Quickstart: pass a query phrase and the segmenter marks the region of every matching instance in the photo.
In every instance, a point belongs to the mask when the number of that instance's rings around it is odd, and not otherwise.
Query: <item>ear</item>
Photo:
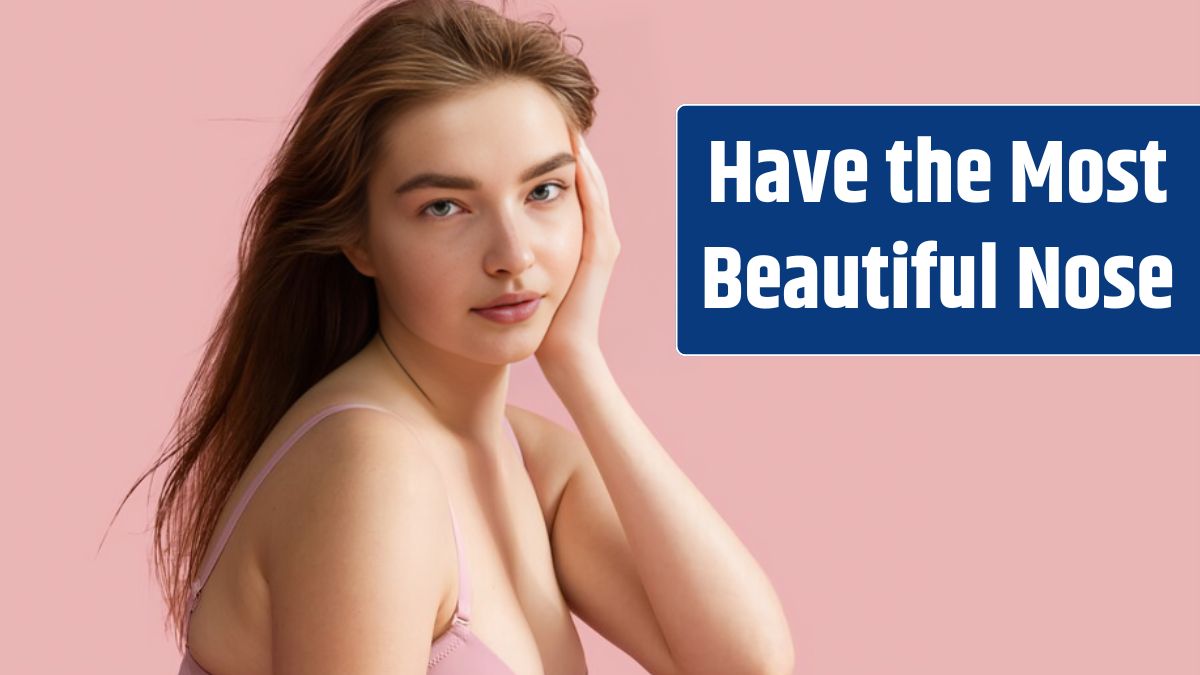
[[[376,274],[375,269],[370,260],[370,257],[367,251],[358,245],[346,245],[341,248],[344,255],[359,272],[365,276],[373,278]]]

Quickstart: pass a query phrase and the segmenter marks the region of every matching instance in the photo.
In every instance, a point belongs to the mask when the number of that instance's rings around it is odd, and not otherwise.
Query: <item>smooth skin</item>
[[[551,94],[529,80],[503,80],[412,110],[393,124],[386,160],[369,185],[371,213],[366,242],[344,252],[359,271],[377,280],[382,331],[403,368],[377,338],[305,394],[280,421],[235,489],[231,505],[274,448],[307,417],[328,404],[355,401],[374,403],[397,415],[356,408],[328,417],[302,437],[254,495],[200,598],[189,637],[196,660],[213,673],[343,673],[391,675],[425,673],[431,641],[448,629],[458,592],[456,559],[448,503],[454,504],[473,585],[472,630],[518,674],[583,672],[583,655],[571,611],[654,674],[703,673],[782,675],[795,667],[790,632],[778,598],[757,562],[649,431],[617,385],[598,344],[600,308],[620,249],[603,177],[582,136],[571,130]],[[533,355],[580,432],[506,402],[509,364]],[[518,324],[499,325],[469,311],[503,292],[529,289],[545,294],[535,316]],[[395,188],[424,173],[474,178],[474,188],[435,182],[396,195]],[[501,415],[508,415],[526,462],[506,439]]]
[[[785,616],[769,580],[737,537],[675,463],[634,410],[608,368],[598,342],[600,306],[619,248],[603,177],[582,136],[574,136],[580,162],[580,198],[584,208],[584,241],[580,270],[536,356],[542,370],[580,431],[555,430],[555,443],[571,449],[574,464],[559,506],[552,542],[560,583],[575,612],[654,673],[791,673],[794,666],[793,648]]]

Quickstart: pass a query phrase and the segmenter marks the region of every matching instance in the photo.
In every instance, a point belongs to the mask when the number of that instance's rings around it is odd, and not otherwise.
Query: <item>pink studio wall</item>
[[[808,675],[1196,674],[1200,663],[1200,357],[682,357],[674,348],[674,114],[682,103],[1200,103],[1200,2],[1015,1],[1005,2],[593,2],[561,0],[553,5],[583,48],[603,93],[589,144],[606,174],[623,247],[606,302],[603,342],[619,383],[657,436],[750,547],[777,585],[793,628],[801,673]],[[151,519],[146,486],[133,497],[97,554],[97,545],[119,499],[159,446],[232,280],[237,235],[255,183],[303,91],[358,7],[357,1],[160,3],[120,0],[104,3],[8,3],[0,10],[5,258],[0,270],[6,312],[0,352],[5,471],[1,472],[0,655],[6,672],[174,673],[179,658],[162,625],[164,611],[148,565]],[[515,366],[511,400],[571,424],[532,359]],[[580,623],[593,673],[636,673],[639,667]],[[520,15],[552,6],[523,0]]]

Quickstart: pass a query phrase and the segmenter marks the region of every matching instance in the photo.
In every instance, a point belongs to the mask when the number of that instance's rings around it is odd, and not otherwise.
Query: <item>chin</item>
[[[500,339],[479,349],[476,353],[476,360],[495,365],[505,365],[522,361],[534,355],[541,344],[544,330],[535,336],[508,336],[508,339]]]

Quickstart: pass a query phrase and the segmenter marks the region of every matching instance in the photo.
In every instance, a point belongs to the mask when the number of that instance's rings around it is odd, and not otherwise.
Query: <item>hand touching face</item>
[[[576,166],[578,193],[583,215],[583,238],[580,264],[570,288],[536,354],[539,364],[548,375],[568,370],[572,366],[600,354],[599,335],[599,321],[601,309],[613,268],[620,251],[620,243],[614,225],[606,186],[603,176],[582,135],[577,133],[572,138],[578,162]]]

